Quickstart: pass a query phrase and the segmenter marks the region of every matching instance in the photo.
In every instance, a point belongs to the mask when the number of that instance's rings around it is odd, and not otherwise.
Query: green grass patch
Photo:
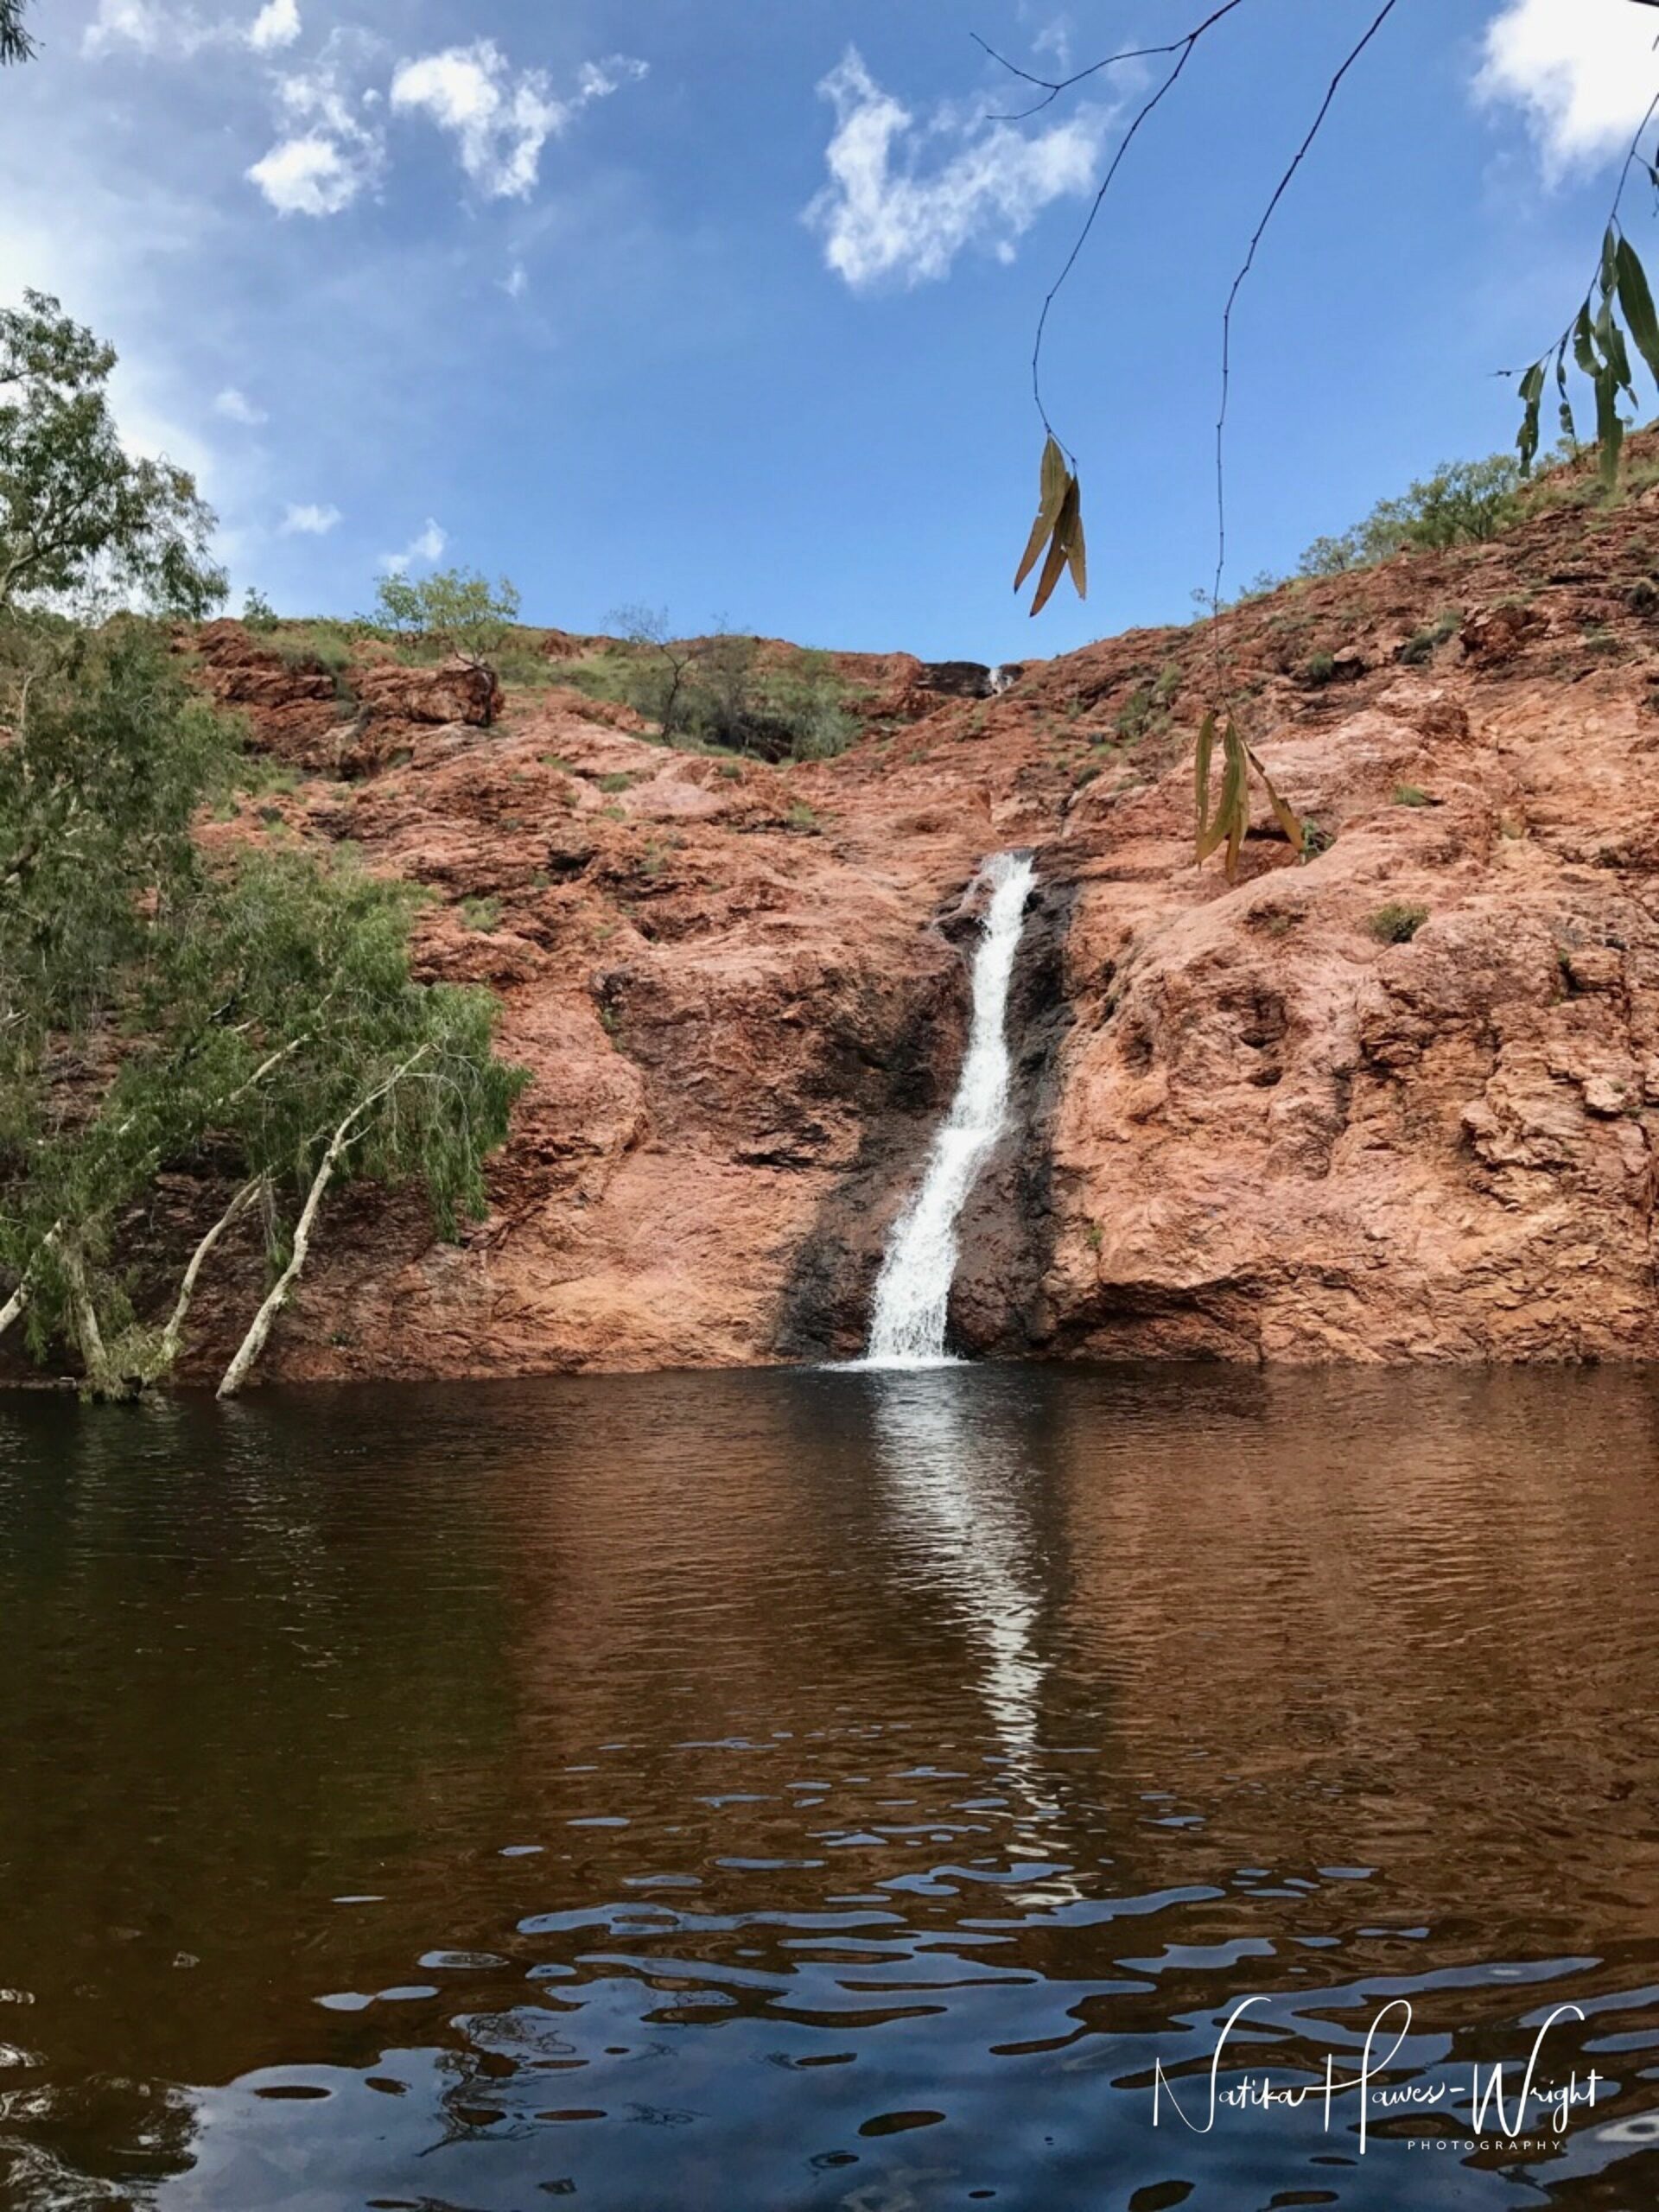
[[[1375,911],[1370,918],[1367,925],[1370,934],[1382,944],[1410,943],[1429,918],[1429,909],[1425,906],[1403,902],[1390,902]]]

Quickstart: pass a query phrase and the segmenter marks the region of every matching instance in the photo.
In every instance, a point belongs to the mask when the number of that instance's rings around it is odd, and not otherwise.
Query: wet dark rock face
[[[921,664],[917,682],[919,689],[939,696],[978,700],[991,697],[995,689],[992,670],[987,664],[962,661]]]
[[[1075,890],[1039,880],[1027,912],[1010,994],[1007,1027],[1013,1067],[1008,1129],[970,1195],[961,1222],[962,1252],[950,1308],[949,1348],[963,1353],[1025,1354],[1044,1342],[1052,1327],[1040,1293],[1052,1249],[1048,1135],[1058,1094],[1059,1053],[1072,1018],[1064,995],[1065,938]],[[893,1067],[887,1099],[871,1117],[856,1163],[824,1206],[798,1259],[777,1340],[780,1356],[800,1360],[857,1357],[868,1338],[875,1280],[893,1221],[919,1186],[934,1135],[954,1096],[966,1042],[973,958],[978,946],[982,902],[957,897],[934,925],[958,948],[962,962],[918,1010],[915,1029]]]
[[[950,1302],[948,1338],[950,1349],[963,1353],[1022,1356],[1041,1348],[1052,1332],[1052,1320],[1042,1290],[1053,1245],[1051,1137],[1059,1090],[1061,1055],[1074,1018],[1065,991],[1065,938],[1076,894],[1074,884],[1043,882],[1040,874],[1027,910],[1011,988],[1007,1026],[1012,1064],[1007,1127],[967,1201],[960,1224],[961,1254]]]
[[[862,1351],[868,1333],[875,1280],[893,1223],[919,1183],[935,1130],[950,1106],[965,1046],[969,997],[966,959],[960,967],[947,962],[930,978],[906,1034],[884,1071],[882,1095],[871,1104],[856,1160],[822,1206],[798,1253],[785,1298],[774,1350],[784,1359],[806,1361],[855,1357]]]

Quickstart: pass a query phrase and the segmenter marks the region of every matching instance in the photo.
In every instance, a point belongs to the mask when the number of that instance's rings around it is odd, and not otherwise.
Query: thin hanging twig
[[[1252,272],[1260,245],[1279,207],[1322,129],[1344,79],[1397,7],[1399,0],[1389,0],[1343,61],[1331,80],[1313,122],[1280,180],[1250,240],[1247,254],[1232,283],[1223,315],[1221,397],[1216,435],[1217,557],[1211,611],[1215,631],[1217,664],[1219,674],[1221,597],[1226,562],[1227,525],[1225,440],[1230,398],[1232,315],[1243,283]]]
[[[1180,78],[1198,41],[1207,31],[1243,3],[1243,0],[1225,0],[1189,33],[1164,47],[1138,50],[1141,54],[1177,54],[1175,65],[1135,117],[1119,146],[1064,265],[1044,300],[1037,327],[1031,364],[1033,400],[1045,430],[1065,451],[1075,474],[1076,457],[1054,429],[1042,398],[1040,377],[1041,354],[1050,311],[1082,252],[1124,158],[1143,125]],[[1051,86],[1017,68],[975,35],[984,51],[1017,77],[1044,86],[1051,98],[1117,60],[1136,58],[1128,54],[1109,57],[1107,60]],[[1025,112],[1032,113],[1050,103],[1046,99]]]
[[[1213,15],[1181,38],[1161,44],[1117,51],[1058,80],[1044,79],[1013,63],[977,33],[969,34],[984,53],[1015,78],[1042,91],[1045,97],[1025,110],[988,116],[988,121],[1022,121],[1050,106],[1063,92],[1109,68],[1131,61],[1169,56],[1193,42],[1216,21],[1242,0],[1230,0]]]

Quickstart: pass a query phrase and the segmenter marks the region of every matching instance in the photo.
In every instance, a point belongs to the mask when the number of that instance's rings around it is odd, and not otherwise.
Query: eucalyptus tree
[[[37,1357],[70,1347],[93,1395],[130,1396],[162,1377],[177,1359],[203,1268],[244,1216],[261,1225],[269,1281],[221,1389],[228,1395],[245,1382],[306,1262],[329,1187],[356,1174],[423,1187],[442,1234],[484,1206],[483,1161],[502,1138],[521,1078],[492,1049],[498,1006],[487,992],[417,982],[408,949],[416,891],[304,853],[241,848],[209,858],[190,832],[200,805],[236,773],[237,734],[190,695],[175,660],[149,626],[122,623],[111,636],[74,639],[54,673],[36,681],[0,754],[0,1269],[10,1281],[0,1328],[23,1319]],[[199,1199],[188,1236],[158,1242],[149,1220],[162,1188]]]
[[[113,354],[42,295],[0,318],[0,1333],[21,1323],[38,1359],[70,1351],[93,1395],[129,1396],[163,1376],[178,1357],[203,1269],[233,1228],[260,1225],[266,1271],[223,1391],[242,1387],[308,1260],[330,1187],[355,1174],[423,1188],[441,1233],[483,1206],[483,1162],[502,1137],[521,1077],[494,1055],[495,1001],[486,992],[420,983],[410,963],[414,888],[374,880],[356,865],[238,838],[207,847],[198,833],[203,813],[242,773],[240,731],[194,692],[174,633],[155,614],[198,615],[223,593],[209,550],[213,520],[185,473],[125,454],[106,403]],[[107,614],[111,597],[151,611]]]
[[[0,65],[16,64],[31,59],[35,52],[35,43],[24,27],[25,0],[0,0]]]
[[[96,599],[198,620],[223,601],[226,580],[208,551],[215,521],[188,472],[163,461],[132,456],[123,443],[107,391],[117,353],[66,314],[54,296],[28,289],[21,307],[0,309],[0,612]]]

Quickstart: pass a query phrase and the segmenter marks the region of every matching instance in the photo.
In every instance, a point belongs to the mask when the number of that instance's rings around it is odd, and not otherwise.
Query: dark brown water
[[[293,1396],[101,1414],[40,1398],[0,1404],[0,2203],[29,2209],[151,2204],[168,2212],[531,2212],[560,2200],[613,2212],[922,2212],[980,2202],[1035,2212],[1594,2206],[1647,2212],[1659,2187],[1659,1381],[1593,1372],[1494,1378],[978,1369],[911,1375],[770,1375]],[[1155,2062],[1201,2121],[1219,2027],[1246,1996],[1217,2085],[1349,2077],[1381,2007],[1408,1996],[1414,2017],[1388,2080],[1442,2101],[1358,2115],[1358,2098],[1218,2111],[1204,2135],[1154,2101]],[[1468,2075],[1507,2061],[1511,2107],[1541,2022],[1560,2004],[1537,2078],[1600,2077],[1593,2107],[1471,2142]]]

